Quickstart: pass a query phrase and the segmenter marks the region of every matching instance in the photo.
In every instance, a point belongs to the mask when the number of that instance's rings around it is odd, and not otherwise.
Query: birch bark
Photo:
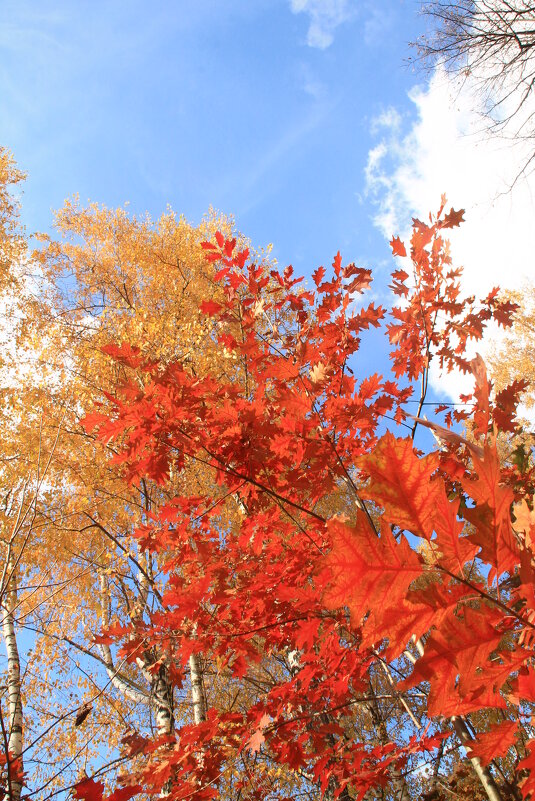
[[[110,646],[104,643],[99,645],[101,656],[112,685],[126,698],[151,708],[154,715],[158,735],[170,735],[174,730],[174,705],[173,688],[169,678],[167,666],[163,660],[156,673],[151,670],[152,665],[159,660],[154,654],[147,652],[138,657],[136,662],[149,688],[147,692],[138,689],[129,677],[123,674],[115,665]],[[106,629],[110,624],[110,593],[105,573],[101,569],[99,576],[102,626]],[[149,582],[146,575],[138,575],[139,593],[132,619],[139,619],[143,614],[146,608],[150,591]]]
[[[2,632],[4,640],[7,658],[7,703],[8,707],[7,728],[7,745],[8,793],[10,801],[19,801],[21,795],[22,785],[19,779],[23,769],[23,712],[21,692],[20,658],[16,635],[15,618],[18,598],[16,576],[16,567],[11,544],[7,544],[6,548],[5,581],[1,596]]]
[[[202,667],[200,654],[192,653],[189,659],[189,663],[191,683],[192,703],[195,723],[198,724],[206,720],[207,716],[207,705],[202,674]]]

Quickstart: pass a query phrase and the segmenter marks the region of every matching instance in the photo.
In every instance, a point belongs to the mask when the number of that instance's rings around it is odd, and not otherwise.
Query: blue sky
[[[235,217],[238,227],[259,248],[271,243],[280,262],[308,275],[340,249],[345,260],[374,268],[379,301],[388,302],[386,287],[392,263],[387,242],[393,233],[407,234],[410,217],[436,208],[444,191],[456,208],[465,207],[467,223],[452,239],[454,260],[464,265],[467,289],[483,296],[496,284],[515,288],[535,275],[531,242],[535,173],[507,192],[522,160],[522,146],[486,135],[482,128],[477,91],[468,78],[461,87],[439,69],[430,74],[416,73],[406,65],[413,52],[407,45],[425,30],[418,0],[153,0],[75,0],[4,0],[0,7],[0,143],[9,148],[28,175],[22,216],[29,232],[49,229],[53,211],[70,195],[116,207],[129,202],[131,211],[159,216],[168,204],[196,224],[211,206]],[[452,397],[471,388],[454,377],[445,381],[433,374],[434,386]],[[529,102],[525,113],[535,113],[535,103]]]
[[[11,149],[28,176],[24,199],[24,218],[29,230],[49,228],[52,210],[73,193],[114,207],[129,201],[132,211],[159,215],[168,204],[195,223],[211,205],[235,216],[239,228],[259,246],[272,242],[277,256],[308,272],[341,249],[348,258],[373,262],[389,256],[382,237],[371,223],[372,202],[365,194],[365,166],[374,141],[372,120],[394,104],[405,115],[414,111],[406,94],[418,79],[403,63],[410,54],[407,42],[421,33],[423,21],[413,0],[380,0],[376,2],[329,0],[193,0],[88,2],[4,0],[0,13],[2,58],[0,72],[0,142]]]

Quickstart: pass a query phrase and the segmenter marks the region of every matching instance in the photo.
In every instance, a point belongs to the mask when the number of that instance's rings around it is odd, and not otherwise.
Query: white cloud
[[[427,87],[415,89],[410,96],[418,116],[409,131],[403,132],[403,122],[396,109],[389,109],[373,122],[372,131],[378,138],[376,146],[369,152],[366,173],[367,192],[377,203],[375,222],[389,239],[395,232],[407,237],[412,216],[426,217],[429,211],[436,211],[444,192],[453,208],[464,208],[466,223],[450,235],[454,264],[464,266],[463,286],[467,293],[482,297],[493,287],[518,288],[535,275],[532,239],[534,227],[535,172],[514,182],[532,151],[533,142],[516,142],[487,133],[479,111],[480,99],[473,84],[468,79],[460,86],[438,68]],[[457,376],[449,376],[445,380],[434,374],[432,381],[435,387],[455,398],[469,387]],[[484,355],[490,343],[490,338],[478,348]],[[525,114],[535,111],[535,101],[531,100]],[[491,337],[500,336],[493,329]]]
[[[354,4],[351,0],[290,0],[291,11],[295,14],[304,12],[308,14],[310,19],[307,37],[307,45],[321,49],[325,49],[331,45],[334,39],[334,31],[340,25],[353,17],[356,11]]]

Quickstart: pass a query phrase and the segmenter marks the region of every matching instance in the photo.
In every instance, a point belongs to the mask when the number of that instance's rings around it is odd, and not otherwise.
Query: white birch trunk
[[[189,663],[191,683],[191,689],[194,718],[195,723],[198,724],[206,720],[207,716],[207,704],[205,695],[200,655],[192,653],[189,659]]]
[[[136,703],[147,704],[148,696],[130,685],[127,678],[122,676],[115,666],[110,646],[105,643],[100,643],[99,650],[108,676],[112,684],[123,696]],[[106,577],[102,569],[99,574],[101,617],[103,627],[106,628],[110,625],[108,606],[109,602],[109,595]]]
[[[8,545],[7,569],[5,573],[7,580],[1,603],[2,621],[2,631],[5,644],[8,665],[7,678],[8,728],[7,733],[9,757],[9,764],[17,759],[17,767],[16,771],[9,769],[9,786],[8,790],[10,801],[19,801],[21,795],[22,785],[16,778],[23,771],[23,714],[21,694],[20,660],[17,642],[14,616],[17,605],[17,587],[15,571],[15,566],[10,547]]]
[[[489,801],[502,801],[502,797],[498,788],[488,768],[483,765],[478,757],[474,755],[471,756],[470,743],[473,739],[462,717],[454,716],[451,720],[457,735],[467,750],[468,757],[477,776],[487,795]]]
[[[155,710],[155,714],[157,730],[159,735],[171,735],[174,730],[174,707],[173,688],[170,682],[167,667],[162,664],[157,675],[153,677],[152,689],[153,703]]]
[[[161,664],[157,673],[150,670],[154,660],[153,656],[148,652],[137,658],[136,661],[150,688],[148,693],[141,692],[132,686],[131,682],[116,669],[110,647],[106,644],[100,644],[99,648],[108,675],[114,687],[127,698],[137,703],[148,704],[153,710],[158,735],[171,735],[174,730],[174,700],[173,687],[169,679],[168,669],[165,663]],[[132,618],[134,620],[142,618],[149,597],[149,586],[147,576],[140,573],[138,577],[139,595]],[[101,601],[101,616],[103,627],[107,628],[110,624],[109,607],[109,591],[105,574],[101,569],[99,577]]]

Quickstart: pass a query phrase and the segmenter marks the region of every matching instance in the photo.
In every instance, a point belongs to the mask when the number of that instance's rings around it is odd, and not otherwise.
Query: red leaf
[[[101,352],[111,356],[118,362],[126,364],[127,366],[136,367],[140,365],[142,361],[140,348],[136,346],[133,346],[128,343],[123,343],[119,345],[109,344],[101,347]]]
[[[515,419],[517,407],[520,399],[520,395],[526,390],[530,383],[526,379],[512,381],[513,383],[497,393],[495,400],[495,407],[493,411],[493,419],[499,429],[508,432],[514,432],[518,427]]]
[[[239,678],[243,678],[247,673],[247,662],[243,654],[239,654],[232,664],[232,674]]]
[[[406,248],[404,244],[400,239],[401,238],[397,237],[393,237],[390,243],[394,256],[404,257],[407,255]]]
[[[398,527],[411,531],[417,535],[430,538],[433,532],[437,500],[443,491],[441,480],[431,481],[431,476],[438,467],[438,458],[434,453],[420,459],[416,454],[410,439],[397,439],[388,431],[370,454],[363,457],[358,461],[359,467],[372,478],[365,495],[384,508],[387,519]]]
[[[372,280],[371,270],[364,268],[359,268],[353,267],[350,273],[351,277],[356,276],[346,286],[346,291],[350,293],[361,292],[369,288]]]
[[[225,266],[219,270],[214,274],[213,279],[215,281],[220,281],[227,277],[230,271],[230,267],[229,266]]]
[[[374,606],[366,623],[362,638],[363,647],[377,647],[384,639],[388,640],[388,646],[381,652],[385,658],[396,658],[404,651],[408,643],[413,637],[418,638],[427,633],[434,626],[439,627],[445,616],[456,607],[465,594],[462,587],[447,591],[437,584],[432,584],[423,591],[409,591],[407,598],[400,603],[396,601],[394,605],[389,605],[388,598],[384,604]]]
[[[316,287],[319,287],[322,282],[326,272],[325,268],[322,266],[318,268],[317,268],[312,275],[314,281],[316,285]]]
[[[529,671],[525,668],[521,668],[516,678],[512,684],[512,695],[514,703],[518,704],[520,699],[526,700],[531,704],[535,703],[535,674],[533,671]]]
[[[388,286],[398,297],[406,297],[409,293],[409,288],[405,284],[406,279],[409,277],[408,273],[400,269],[392,272],[392,283]],[[391,342],[395,341],[391,334],[390,339]],[[398,335],[397,339],[399,339]]]
[[[387,526],[379,538],[371,528],[365,515],[359,512],[355,527],[351,527],[334,518],[328,521],[327,527],[332,541],[332,551],[322,560],[330,580],[324,592],[323,601],[330,610],[345,606],[349,608],[353,622],[358,625],[372,606],[394,606],[405,599],[410,583],[423,573],[420,558],[410,547],[404,537],[397,543]]]
[[[428,699],[428,713],[433,716],[449,716],[466,713],[487,707],[506,708],[505,700],[488,685],[484,669],[490,665],[489,657],[497,648],[503,635],[496,627],[503,619],[501,614],[484,606],[480,611],[465,606],[462,616],[450,612],[442,622],[439,628],[431,633],[425,644],[425,653],[418,661],[411,676],[400,684],[400,688],[409,688],[423,680],[430,682],[430,691]]]
[[[490,764],[494,758],[505,755],[510,747],[515,741],[515,736],[518,730],[518,725],[517,721],[506,721],[494,726],[487,732],[478,734],[476,741],[467,743],[470,757],[475,756],[479,757],[486,765]]]
[[[336,276],[338,277],[340,274],[342,262],[341,257],[340,251],[338,251],[333,261],[333,268]]]
[[[202,313],[208,316],[213,316],[219,312],[222,308],[222,305],[212,300],[207,301],[203,301],[200,305],[200,309]]]
[[[73,789],[75,798],[85,801],[103,801],[104,784],[101,782],[96,782],[93,778],[88,778],[75,785]]]
[[[97,412],[93,412],[86,415],[79,422],[87,433],[92,433],[95,429],[99,427],[103,424],[109,422],[109,415]]]
[[[106,797],[105,801],[127,801],[134,796],[143,792],[143,788],[140,784],[135,784],[115,789],[110,795]]]
[[[231,257],[233,253],[236,244],[236,240],[234,237],[233,239],[227,240],[225,242],[224,248],[224,252],[227,257]]]

